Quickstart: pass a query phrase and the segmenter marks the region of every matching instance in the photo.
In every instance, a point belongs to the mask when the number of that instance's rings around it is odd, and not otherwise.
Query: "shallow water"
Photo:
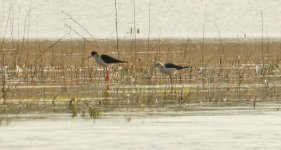
[[[234,149],[281,149],[280,141],[281,135],[281,120],[280,111],[272,110],[244,110],[230,109],[228,110],[177,112],[146,112],[124,113],[116,112],[104,113],[101,118],[95,120],[84,118],[71,118],[69,114],[44,114],[22,115],[18,116],[7,124],[3,121],[0,127],[0,149],[96,149]]]

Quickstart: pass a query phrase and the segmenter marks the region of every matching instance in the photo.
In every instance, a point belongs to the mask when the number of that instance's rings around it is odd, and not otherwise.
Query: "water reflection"
[[[268,106],[264,105],[262,110],[250,110],[237,107],[229,108],[212,108],[215,110],[209,110],[206,107],[201,110],[184,112],[132,112],[135,110],[129,109],[130,113],[124,112],[106,112],[98,119],[93,121],[90,117],[79,117],[71,118],[69,114],[51,114],[45,113],[29,115],[19,114],[21,115],[3,116],[0,117],[0,142],[1,149],[28,149],[32,148],[49,149],[92,149],[94,144],[97,149],[172,149],[176,147],[180,149],[192,148],[197,149],[201,149],[207,147],[206,149],[216,149],[220,148],[227,149],[279,149],[280,145],[280,113],[271,109],[273,105]],[[165,141],[160,144],[159,141]]]
[[[10,117],[4,116],[0,116],[0,126],[6,126],[10,124],[12,122],[12,118]]]

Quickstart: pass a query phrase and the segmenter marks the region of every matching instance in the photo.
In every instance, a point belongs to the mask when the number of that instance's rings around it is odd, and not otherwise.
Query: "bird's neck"
[[[165,67],[164,64],[160,64],[159,63],[158,68],[164,68]]]
[[[97,59],[100,57],[98,55],[94,55],[94,58]]]

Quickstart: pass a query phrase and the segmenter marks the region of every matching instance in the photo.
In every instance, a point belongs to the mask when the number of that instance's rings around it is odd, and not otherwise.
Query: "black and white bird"
[[[170,80],[172,81],[171,75],[177,74],[176,73],[177,71],[185,69],[189,69],[192,67],[186,66],[182,66],[176,65],[172,63],[168,63],[164,64],[161,62],[156,62],[154,65],[154,67],[157,67],[161,73],[165,74],[170,76]]]
[[[107,75],[106,73],[106,80],[110,79],[109,78],[109,76],[108,67],[109,67],[115,64],[126,63],[128,62],[120,60],[119,60],[110,56],[102,54],[103,55],[99,55],[96,51],[92,51],[90,56],[87,58],[85,59],[91,58],[89,57],[94,57],[97,63],[103,67],[105,67]]]

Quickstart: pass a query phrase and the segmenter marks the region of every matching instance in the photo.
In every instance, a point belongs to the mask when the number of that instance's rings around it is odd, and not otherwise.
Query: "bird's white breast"
[[[175,74],[177,70],[175,69],[177,68],[168,68],[162,67],[164,68],[159,68],[160,72],[164,74],[169,74],[170,75]]]
[[[105,63],[100,57],[95,57],[97,63],[102,66],[104,67],[108,67],[110,64]]]

